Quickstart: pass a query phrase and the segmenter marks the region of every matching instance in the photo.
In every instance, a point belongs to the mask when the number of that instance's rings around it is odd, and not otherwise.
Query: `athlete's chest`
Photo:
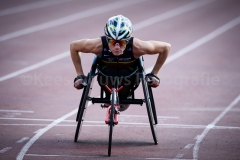
[[[123,53],[123,54],[119,56],[114,56],[111,52],[109,53],[104,53],[102,54],[102,58],[104,61],[111,62],[128,62],[133,60],[132,55],[127,53]]]
[[[122,55],[118,56],[113,55],[113,54],[109,48],[104,48],[103,52],[102,53],[102,59],[109,62],[119,61],[120,62],[127,62],[132,60],[133,56],[131,50],[125,50]]]

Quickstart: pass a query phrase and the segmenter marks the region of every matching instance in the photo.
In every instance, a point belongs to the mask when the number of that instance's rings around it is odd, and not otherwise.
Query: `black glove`
[[[81,89],[87,85],[87,77],[84,75],[78,75],[74,80],[74,87],[78,89]],[[79,81],[79,79],[83,81],[77,82],[76,82],[78,79]]]
[[[154,88],[159,86],[160,82],[159,76],[158,78],[155,74],[151,73],[149,73],[145,75],[146,79],[147,83],[148,81],[148,85],[150,85],[151,87],[155,87]],[[157,82],[152,80],[153,77],[157,79],[159,81]]]

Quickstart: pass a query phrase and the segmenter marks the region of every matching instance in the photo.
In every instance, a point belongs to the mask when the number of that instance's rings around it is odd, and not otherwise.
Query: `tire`
[[[86,86],[83,90],[82,95],[80,102],[78,111],[76,119],[76,122],[78,122],[79,117],[81,110],[81,108],[83,101],[86,90]]]
[[[82,120],[83,122],[82,116],[83,118],[83,113],[85,109],[83,107],[80,109],[79,116],[79,117],[76,130],[74,140],[74,142],[77,142],[79,135],[82,125]]]
[[[149,119],[150,126],[153,138],[155,144],[158,144],[157,135],[157,131],[156,124],[154,123],[152,107],[151,106],[151,102],[149,93],[146,80],[145,79],[144,77],[142,80],[142,82],[144,95],[145,99],[146,107]]]
[[[75,133],[74,142],[77,142],[82,126],[84,120],[84,116],[86,111],[87,105],[88,96],[90,95],[90,91],[92,86],[92,79],[88,74],[88,81],[87,85],[84,89],[80,104],[77,117],[78,118],[77,121],[78,121],[77,126]]]
[[[112,98],[111,103],[110,115],[109,128],[109,135],[108,150],[108,156],[111,156],[111,152],[112,138],[113,131],[114,121],[114,117],[113,119],[115,110],[114,104],[115,106],[114,102],[114,98]],[[112,91],[112,97],[114,97],[116,93],[114,92],[116,91]]]
[[[149,96],[151,103],[152,110],[153,114],[153,119],[154,117],[155,124],[158,124],[158,121],[156,111],[154,99],[152,91],[152,87],[148,85]]]

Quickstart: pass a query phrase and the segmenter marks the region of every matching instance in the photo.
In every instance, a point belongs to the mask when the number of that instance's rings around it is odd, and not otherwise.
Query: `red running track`
[[[39,159],[140,159],[239,159],[240,141],[240,106],[239,102],[240,86],[239,62],[240,22],[240,2],[236,0],[224,1],[193,1],[187,0],[175,1],[171,0],[133,1],[108,1],[64,0],[39,1],[24,0],[20,1],[9,0],[0,2],[0,46],[1,50],[0,59],[0,150],[0,159],[22,159],[26,160]],[[114,129],[112,152],[112,158],[107,158],[108,128],[104,122],[105,110],[96,104],[88,107],[79,142],[73,142],[76,125],[75,118],[82,91],[75,90],[72,86],[75,71],[69,55],[69,44],[75,40],[85,38],[94,38],[103,35],[103,27],[108,18],[117,14],[122,14],[131,19],[134,29],[134,36],[144,40],[156,40],[169,42],[172,46],[171,52],[166,63],[160,71],[161,84],[158,88],[153,90],[159,123],[157,127],[159,144],[154,145],[147,117],[145,106],[133,105],[119,116],[120,122]],[[89,71],[93,58],[92,54],[82,54],[85,74]],[[155,61],[156,56],[145,56],[145,67],[150,69]],[[92,93],[95,97],[99,95],[99,87],[95,81]],[[137,97],[143,97],[141,87],[137,91]]]

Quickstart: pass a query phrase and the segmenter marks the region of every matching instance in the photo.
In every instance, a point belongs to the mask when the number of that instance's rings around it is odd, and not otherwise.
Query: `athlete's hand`
[[[81,89],[85,86],[87,85],[86,82],[86,76],[82,75],[77,76],[74,80],[74,87],[77,89]]]
[[[154,87],[155,88],[159,86],[160,82],[161,81],[156,78],[154,77],[153,76],[151,81],[153,82],[150,83],[151,87]]]
[[[160,79],[155,75],[152,73],[148,73],[150,74],[146,74],[146,79],[148,83],[148,85],[149,85],[154,88],[158,87],[160,83]]]

